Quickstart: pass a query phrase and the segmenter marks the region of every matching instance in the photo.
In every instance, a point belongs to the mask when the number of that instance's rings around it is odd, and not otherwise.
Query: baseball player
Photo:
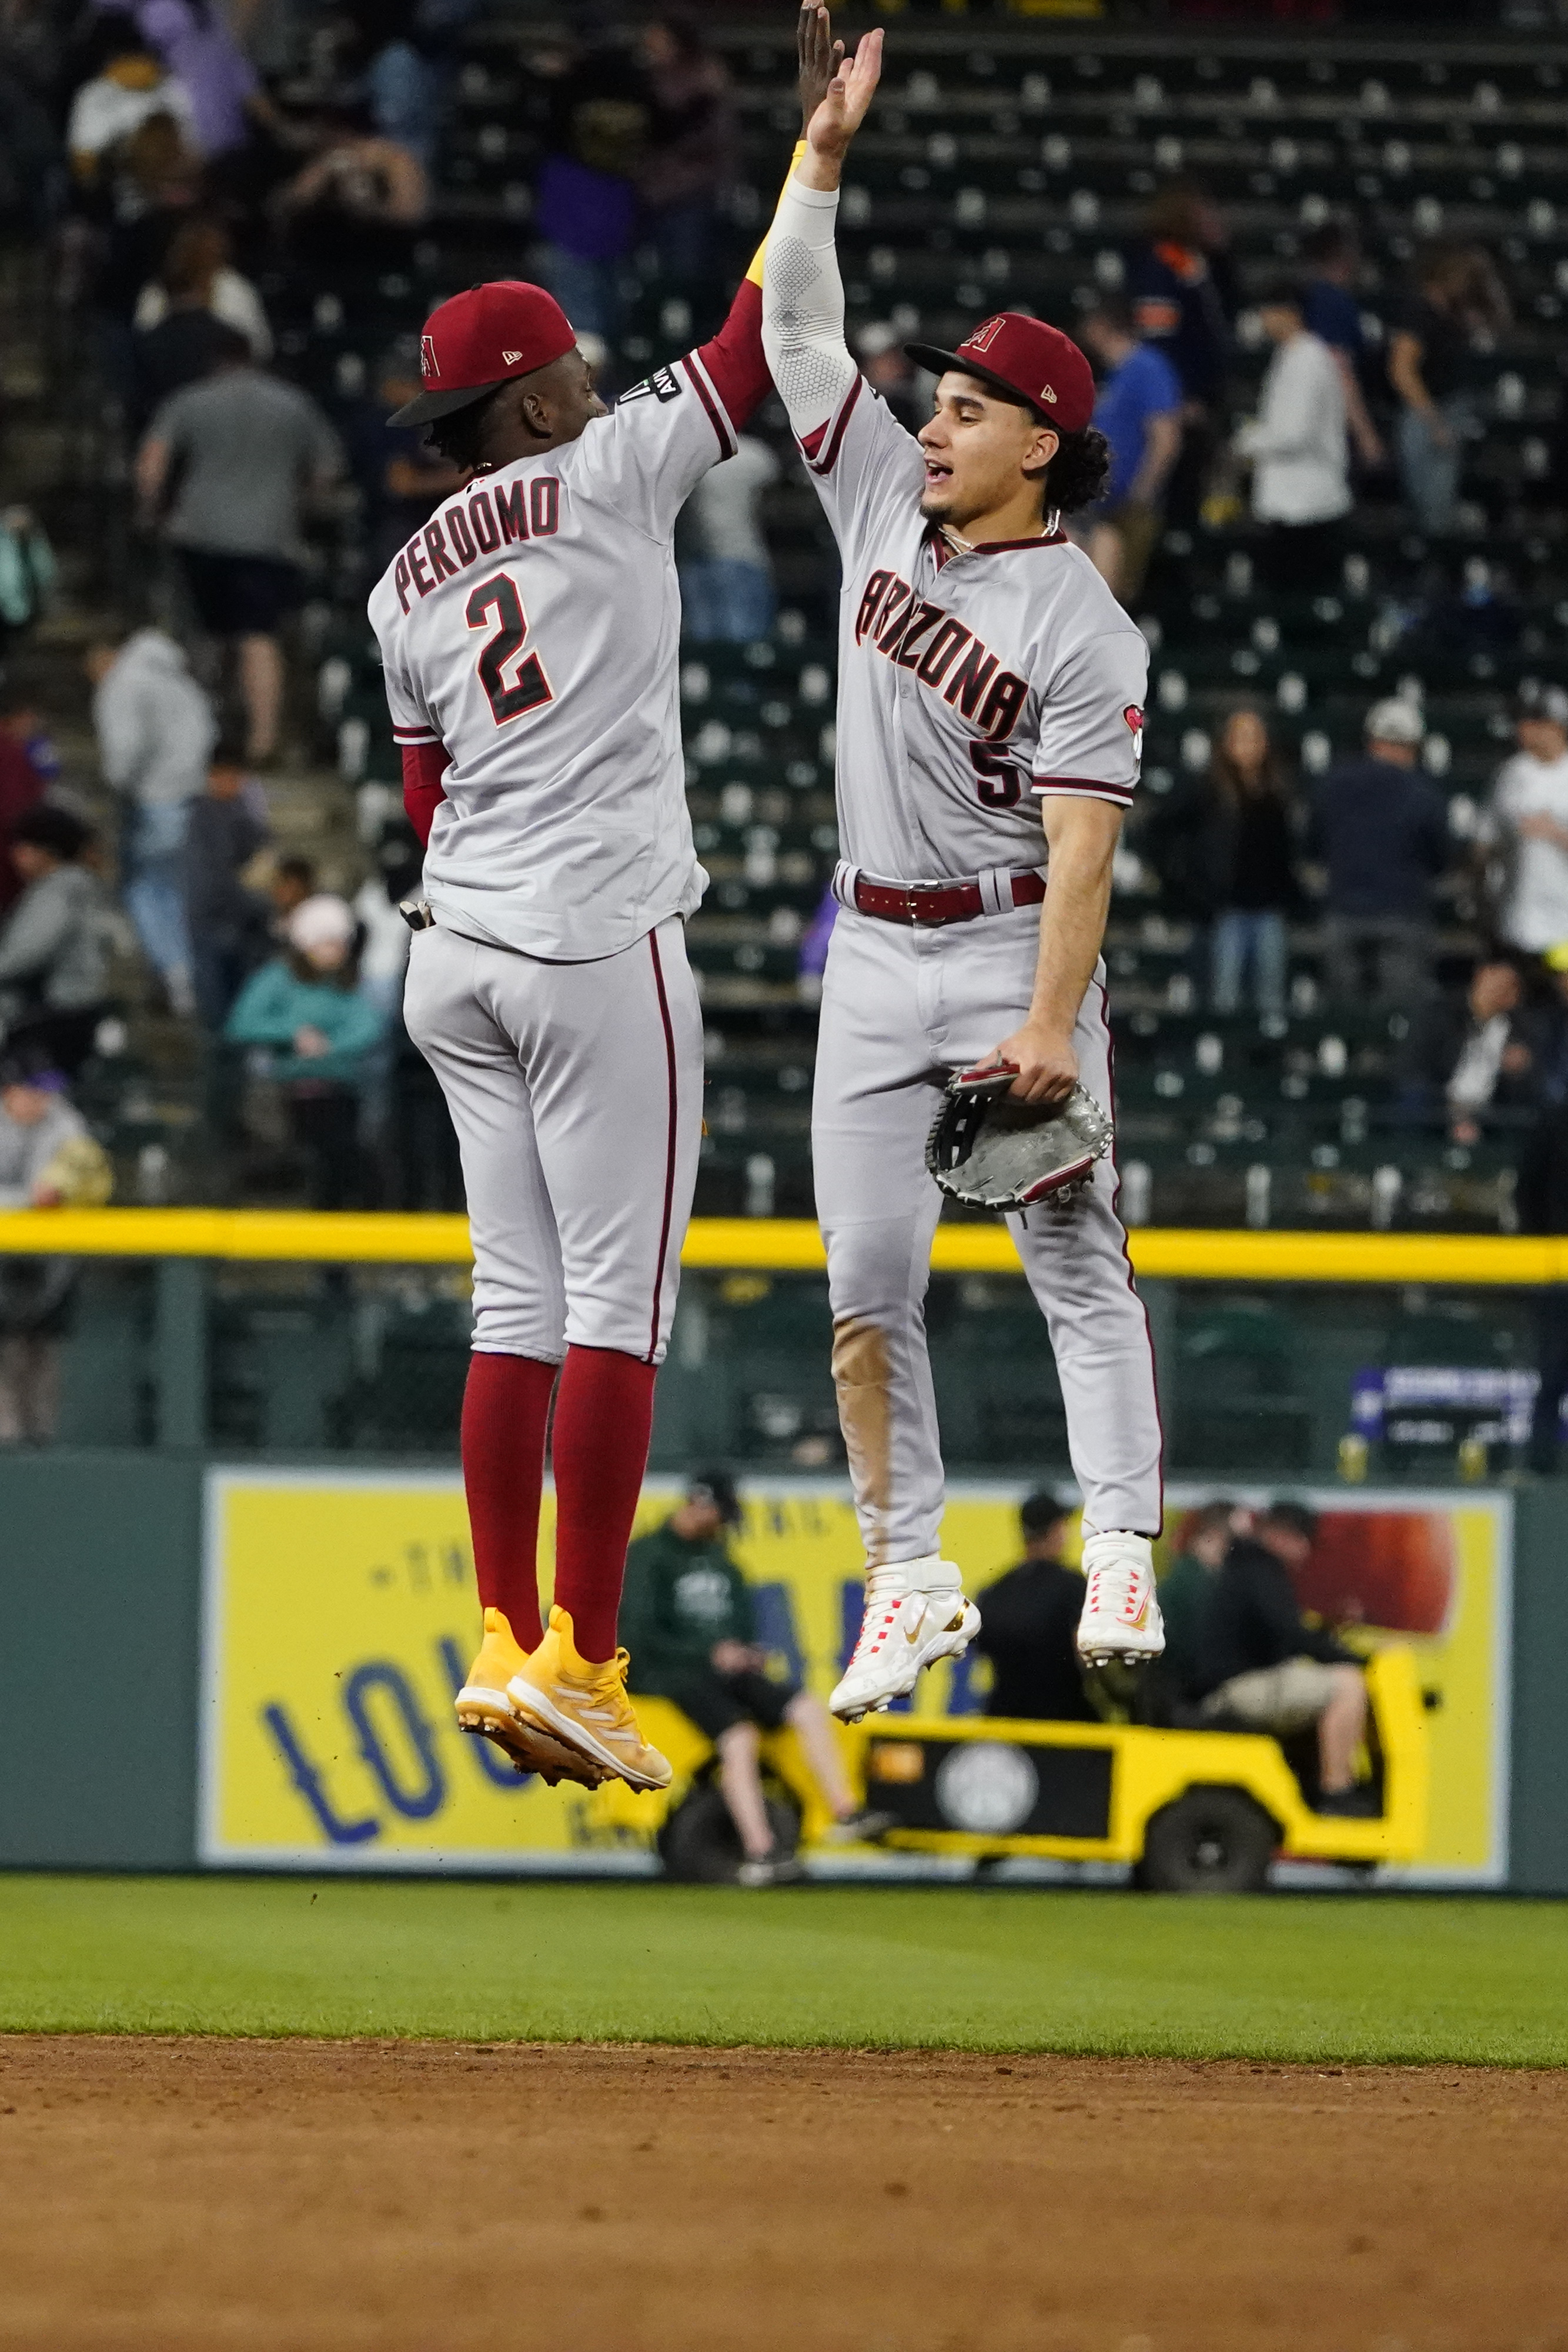
[[[862,378],[843,339],[844,299],[833,242],[841,163],[880,78],[883,35],[871,32],[834,74],[773,226],[764,277],[764,348],[843,557],[838,751],[839,913],[825,972],[813,1115],[816,1198],[829,1260],[835,1384],[869,1566],[862,1631],[831,1706],[851,1721],[911,1690],[925,1664],[965,1650],[979,1622],[938,1541],[945,1489],[923,1309],[940,1195],[925,1171],[925,1140],[948,1076],[980,1065],[1017,1070],[1012,1096],[1041,1106],[1064,1103],[1076,1081],[1110,1109],[1112,1058],[1101,950],[1116,840],[1137,779],[1147,655],[1141,636],[1059,520],[1099,494],[1107,470],[1089,363],[1064,334],[1018,313],[988,319],[953,352],[912,345],[911,357],[939,376],[935,415],[915,440]],[[1161,1438],[1147,1321],[1133,1286],[1112,1164],[1104,1159],[1070,1207],[1032,1209],[1009,1220],[1030,1286],[1047,1321],[1063,1390],[1071,1461],[1084,1497],[1086,1592],[1078,1647],[1090,1662],[1153,1657],[1164,1647],[1149,1547],[1162,1522]],[[825,7],[801,11],[802,53],[820,56],[831,40]]]
[[[469,478],[398,554],[370,597],[412,819],[427,848],[404,1000],[408,1030],[440,1080],[460,1143],[475,1254],[475,1349],[465,1399],[461,1444],[485,1637],[455,1706],[462,1727],[496,1739],[526,1771],[654,1789],[668,1784],[671,1767],[638,1733],[615,1632],[626,1548],[646,1464],[655,1374],[671,1329],[701,1134],[702,1023],[682,928],[705,889],[686,811],[678,698],[679,601],[672,539],[678,510],[706,472],[735,453],[739,434],[770,388],[760,345],[760,254],[719,337],[604,407],[566,316],[547,291],[517,281],[483,284],[437,308],[423,335],[423,391],[393,421],[429,425],[431,443]],[[535,1549],[551,1396],[558,1528],[554,1605],[547,1631],[538,1619]],[[827,73],[801,93],[814,111]]]

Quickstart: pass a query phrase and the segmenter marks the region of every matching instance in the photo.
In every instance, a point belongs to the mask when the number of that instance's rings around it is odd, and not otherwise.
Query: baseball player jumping
[[[863,381],[847,348],[835,233],[841,169],[881,76],[882,33],[865,35],[852,62],[831,42],[827,8],[808,5],[800,16],[801,58],[833,73],[778,215],[765,260],[763,334],[768,362],[840,545],[843,567],[838,743],[839,915],[825,973],[813,1115],[816,1196],[830,1265],[834,1382],[869,1564],[862,1631],[831,1706],[851,1721],[911,1690],[925,1664],[965,1650],[979,1622],[938,1542],[945,1488],[923,1308],[940,1200],[923,1153],[941,1091],[955,1070],[1014,1067],[1013,1097],[1041,1106],[1064,1102],[1078,1081],[1109,1111],[1112,1057],[1101,950],[1117,836],[1137,778],[1147,657],[1143,639],[1059,521],[1101,491],[1107,469],[1088,362],[1067,336],[1016,312],[988,319],[954,352],[912,345],[911,357],[939,375],[935,415],[915,440]],[[1061,1372],[1071,1461],[1084,1496],[1086,1597],[1077,1643],[1089,1662],[1153,1658],[1164,1649],[1149,1543],[1162,1525],[1161,1438],[1147,1319],[1134,1289],[1110,1161],[1066,1208],[1031,1209],[1009,1221]]]
[[[456,1706],[458,1721],[548,1777],[664,1787],[671,1767],[638,1733],[615,1633],[625,1554],[647,1457],[655,1374],[671,1329],[702,1131],[702,1022],[682,927],[706,888],[686,812],[678,697],[679,599],[672,541],[677,513],[702,476],[736,451],[737,435],[770,389],[760,341],[760,254],[718,338],[604,408],[568,319],[547,291],[517,281],[484,284],[441,305],[425,325],[422,394],[393,421],[431,425],[431,440],[469,479],[398,554],[370,598],[412,817],[427,852],[404,1002],[408,1031],[439,1078],[459,1139],[475,1251],[475,1336],[461,1444],[485,1635]],[[535,1559],[551,1395],[557,1510],[555,1605],[541,1629]],[[826,89],[827,71],[801,89],[809,117]]]

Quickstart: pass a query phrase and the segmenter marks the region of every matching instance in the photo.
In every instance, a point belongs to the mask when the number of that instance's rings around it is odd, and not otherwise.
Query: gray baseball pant
[[[459,1141],[475,1255],[475,1349],[559,1362],[569,1344],[618,1351],[655,1364],[663,1361],[678,1294],[681,1249],[690,1215],[702,1132],[703,1023],[680,920],[671,919],[617,955],[587,962],[546,961],[436,926],[413,937],[404,998],[405,1025],[441,1084]]]
[[[907,929],[845,910],[838,915],[824,978],[812,1126],[817,1206],[827,1248],[839,1411],[869,1561],[910,1559],[938,1551],[945,1475],[923,1315],[930,1251],[943,1197],[924,1166],[925,1143],[950,1072],[977,1064],[1021,1024],[1030,1003],[1039,944],[1039,912],[1027,908],[936,929]],[[1070,1457],[1083,1496],[1086,1528],[1158,1534],[1163,1520],[1162,1440],[1147,1318],[1134,1287],[1112,1161],[1100,1161],[1089,1188],[1066,1210],[1038,1209],[1009,1219],[1031,1290],[1046,1319],[1065,1404]],[[1103,1107],[1112,1108],[1111,1045],[1102,964],[1081,1008],[1073,1038],[1083,1086]]]

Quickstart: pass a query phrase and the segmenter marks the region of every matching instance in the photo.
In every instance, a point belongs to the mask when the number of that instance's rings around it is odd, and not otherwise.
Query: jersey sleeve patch
[[[625,406],[640,400],[652,398],[662,404],[667,404],[680,398],[685,389],[674,368],[664,367],[621,394],[616,403],[616,406]]]

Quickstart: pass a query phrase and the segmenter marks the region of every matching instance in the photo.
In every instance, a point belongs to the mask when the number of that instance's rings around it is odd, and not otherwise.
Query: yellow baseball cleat
[[[602,1776],[619,1777],[634,1790],[661,1790],[670,1785],[674,1769],[662,1753],[643,1742],[624,1687],[631,1660],[623,1649],[605,1665],[584,1661],[576,1649],[571,1614],[558,1606],[551,1610],[549,1626],[538,1649],[523,1659],[505,1688],[515,1712],[572,1751],[580,1763],[598,1767]]]
[[[484,1636],[465,1683],[454,1702],[460,1729],[487,1738],[502,1749],[521,1774],[536,1773],[552,1788],[563,1778],[592,1789],[612,1776],[576,1749],[552,1738],[543,1727],[520,1716],[507,1694],[509,1682],[528,1663],[528,1654],[517,1642],[506,1614],[490,1607],[484,1612]]]

